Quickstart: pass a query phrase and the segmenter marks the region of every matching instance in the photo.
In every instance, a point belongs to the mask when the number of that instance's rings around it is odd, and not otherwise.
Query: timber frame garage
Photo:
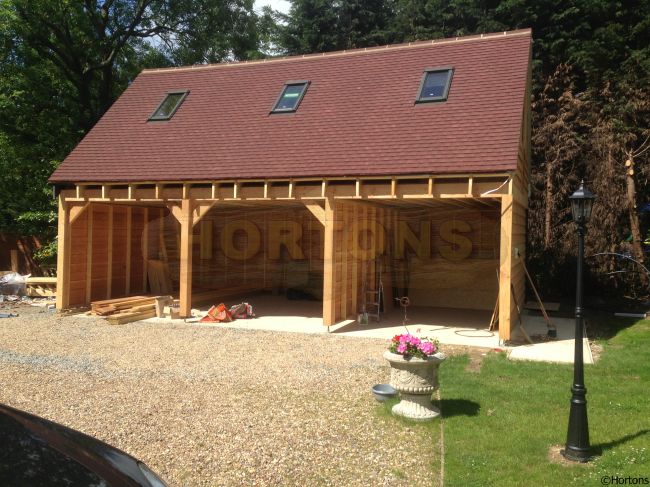
[[[143,71],[51,176],[59,203],[57,309],[86,306],[92,301],[144,293],[176,295],[183,317],[199,302],[217,303],[239,290],[322,300],[322,323],[329,326],[371,311],[379,291],[385,308],[398,297],[407,295],[416,307],[498,310],[500,339],[510,339],[516,322],[516,303],[524,302],[525,278],[523,267],[530,159],[531,31],[517,31],[268,60]]]

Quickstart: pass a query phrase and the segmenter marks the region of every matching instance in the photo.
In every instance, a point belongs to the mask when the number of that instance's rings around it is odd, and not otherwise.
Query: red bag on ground
[[[232,315],[223,303],[212,306],[208,311],[206,315],[199,322],[229,322],[233,321]]]

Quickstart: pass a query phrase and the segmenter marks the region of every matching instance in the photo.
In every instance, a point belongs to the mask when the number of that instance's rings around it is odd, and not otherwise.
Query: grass
[[[650,478],[650,396],[648,384],[650,380],[650,321],[614,322],[607,322],[608,337],[600,341],[603,351],[597,364],[585,368],[591,445],[597,456],[591,462],[583,465],[565,462],[557,454],[557,448],[565,444],[571,393],[572,365],[509,361],[503,353],[489,353],[478,372],[467,370],[469,356],[450,357],[441,367],[441,409],[443,414],[445,486],[518,486],[523,485],[546,486],[568,485],[587,486],[600,485],[602,476]],[[440,419],[424,425],[408,424],[438,440],[440,433]],[[430,464],[435,477],[440,474],[440,462],[438,458]],[[385,412],[389,411],[390,403],[385,405]]]

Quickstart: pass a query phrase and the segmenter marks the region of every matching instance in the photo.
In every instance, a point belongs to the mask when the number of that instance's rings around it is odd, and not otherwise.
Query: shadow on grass
[[[600,443],[592,446],[593,453],[597,455],[602,455],[603,451],[611,449],[632,440],[636,438],[644,435],[650,433],[650,429],[644,429],[637,432],[626,435],[618,439],[605,443]]]
[[[440,401],[436,401],[441,411],[442,418],[447,418],[455,416],[478,416],[480,409],[480,404],[476,403],[476,402],[463,399],[441,399]]]

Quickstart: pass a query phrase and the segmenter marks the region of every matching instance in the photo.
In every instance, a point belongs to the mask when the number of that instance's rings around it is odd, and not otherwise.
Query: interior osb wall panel
[[[445,210],[414,209],[400,212],[398,219],[400,228],[396,234],[394,262],[396,267],[408,269],[407,282],[409,296],[413,305],[422,306],[482,309],[490,310],[494,308],[498,293],[499,245],[499,211],[474,209]]]
[[[308,210],[299,207],[277,208],[226,209],[216,206],[193,229],[193,292],[233,288],[273,290],[278,293],[285,293],[287,289],[299,289],[317,298],[322,298],[322,288],[323,258],[322,253],[323,231],[322,226]],[[212,234],[209,253],[205,247],[207,238],[206,234]]]

